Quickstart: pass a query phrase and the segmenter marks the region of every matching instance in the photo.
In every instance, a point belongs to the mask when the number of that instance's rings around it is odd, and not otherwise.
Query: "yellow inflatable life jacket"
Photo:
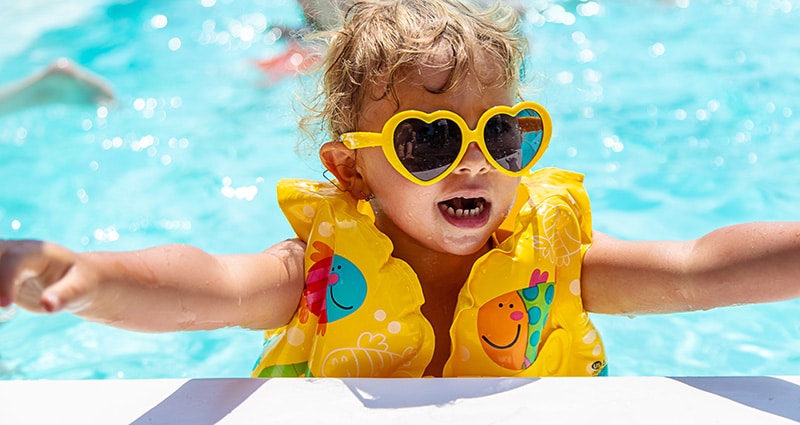
[[[579,290],[582,256],[591,243],[591,218],[588,199],[582,184],[582,175],[558,169],[542,169],[522,179],[513,212],[495,233],[495,247],[475,262],[469,278],[461,290],[450,331],[452,351],[443,371],[444,376],[592,376],[607,374],[605,352],[599,336],[583,308]],[[284,179],[278,185],[278,202],[299,237],[308,243],[305,255],[306,285],[298,310],[287,326],[265,332],[264,351],[254,367],[253,377],[289,376],[324,377],[420,377],[433,356],[434,344],[433,328],[420,311],[424,298],[416,274],[405,262],[392,257],[392,242],[375,227],[369,206],[327,183]]]

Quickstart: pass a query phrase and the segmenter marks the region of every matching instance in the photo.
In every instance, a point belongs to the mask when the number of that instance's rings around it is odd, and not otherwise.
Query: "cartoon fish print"
[[[537,269],[532,272],[528,287],[498,296],[481,306],[478,311],[477,325],[482,347],[491,360],[500,366],[513,370],[522,370],[531,366],[536,358],[541,337],[541,333],[554,297],[555,285],[554,281],[548,282],[549,273]]]
[[[508,369],[520,369],[524,362],[524,357],[526,349],[528,335],[528,328],[525,320],[527,315],[524,310],[524,305],[517,290],[500,296],[493,299],[479,309],[478,318],[478,327],[482,345],[486,353],[495,363]]]
[[[366,297],[367,285],[363,274],[356,265],[347,259],[334,253],[332,248],[320,241],[315,241],[311,247],[316,250],[310,256],[312,263],[306,278],[306,287],[304,291],[305,305],[300,317],[302,324],[308,321],[308,311],[319,317],[318,324],[320,333],[324,334],[327,323],[333,322],[349,315],[356,311],[363,303]]]

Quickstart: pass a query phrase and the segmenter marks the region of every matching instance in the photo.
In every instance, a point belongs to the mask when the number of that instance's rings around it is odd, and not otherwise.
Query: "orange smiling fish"
[[[510,370],[522,370],[528,368],[536,358],[541,337],[541,331],[546,321],[554,297],[555,285],[554,279],[548,282],[549,273],[537,269],[532,272],[529,287],[500,295],[481,306],[478,312],[477,324],[482,346],[487,355],[497,364]]]

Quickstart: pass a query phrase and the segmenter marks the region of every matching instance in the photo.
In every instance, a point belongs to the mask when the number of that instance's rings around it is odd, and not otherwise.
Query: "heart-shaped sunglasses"
[[[340,139],[349,150],[370,147],[381,147],[385,156],[397,171],[412,182],[426,186],[440,181],[456,169],[467,151],[470,143],[476,142],[490,164],[505,174],[511,176],[525,175],[544,153],[549,142],[551,131],[551,120],[546,110],[539,104],[532,102],[522,102],[514,106],[495,106],[483,113],[474,129],[470,129],[463,118],[452,111],[443,110],[427,113],[415,110],[402,111],[394,115],[385,123],[381,132],[350,132],[342,134]]]

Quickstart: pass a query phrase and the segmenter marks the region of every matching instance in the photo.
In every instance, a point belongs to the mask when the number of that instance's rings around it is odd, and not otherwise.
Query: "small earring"
[[[374,199],[375,199],[375,197],[373,193],[371,193],[367,195],[363,193],[363,191],[362,190],[361,194],[364,198],[362,199],[366,202],[369,202]]]

